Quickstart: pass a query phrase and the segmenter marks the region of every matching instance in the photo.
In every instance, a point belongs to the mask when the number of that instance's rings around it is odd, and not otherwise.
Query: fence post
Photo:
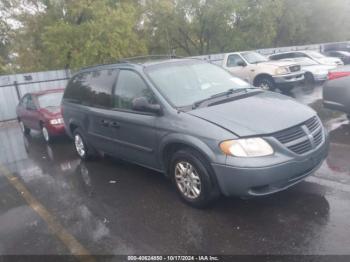
[[[17,81],[14,81],[14,84],[18,99],[19,101],[21,98],[21,97],[18,84]]]

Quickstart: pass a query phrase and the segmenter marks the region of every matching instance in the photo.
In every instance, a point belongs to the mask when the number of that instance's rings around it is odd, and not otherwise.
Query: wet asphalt
[[[319,114],[330,135],[331,142],[329,156],[320,169],[305,181],[285,191],[267,197],[244,200],[236,198],[221,198],[211,209],[199,210],[187,206],[179,200],[169,181],[159,173],[109,157],[90,162],[83,162],[78,159],[71,142],[68,138],[60,138],[51,145],[46,145],[39,133],[34,132],[29,136],[24,137],[15,123],[6,125],[0,128],[0,164],[22,183],[26,188],[75,239],[92,254],[286,254],[350,254],[350,124],[344,114],[324,109],[322,105],[322,87],[306,88],[298,87],[289,94],[301,102],[312,106]],[[58,238],[44,219],[24,199],[21,192],[16,189],[4,175],[0,173],[0,254],[70,254],[70,250],[66,243]]]

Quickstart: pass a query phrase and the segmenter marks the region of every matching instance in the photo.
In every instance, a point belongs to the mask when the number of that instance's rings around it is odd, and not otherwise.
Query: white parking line
[[[334,181],[313,176],[311,176],[307,178],[304,180],[311,183],[315,183],[324,186],[329,187],[333,189],[343,191],[349,193],[350,193],[350,185],[341,183]]]

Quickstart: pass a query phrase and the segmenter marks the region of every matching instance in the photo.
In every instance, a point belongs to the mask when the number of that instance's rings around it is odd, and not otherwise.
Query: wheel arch
[[[214,153],[211,148],[199,139],[195,137],[189,136],[181,136],[181,138],[175,137],[167,138],[161,145],[159,152],[160,157],[160,161],[165,172],[167,175],[168,168],[169,168],[172,155],[177,151],[182,149],[186,149],[193,150],[200,154],[207,162],[210,166],[210,163],[215,161],[216,158]]]
[[[73,137],[74,130],[78,129],[76,128],[81,128],[81,126],[79,122],[72,120],[70,120],[68,125],[68,129],[67,127],[70,136]]]
[[[274,84],[274,81],[272,75],[271,75],[267,73],[261,73],[256,76],[255,77],[253,81],[253,85],[256,86],[257,82],[261,79],[264,78],[269,78]]]

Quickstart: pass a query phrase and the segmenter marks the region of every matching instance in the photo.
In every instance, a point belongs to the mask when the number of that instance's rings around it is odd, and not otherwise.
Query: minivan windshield
[[[189,106],[201,100],[208,99],[213,96],[230,90],[243,89],[252,87],[248,83],[238,78],[234,77],[226,71],[215,65],[206,62],[198,61],[182,61],[173,63],[157,65],[146,68],[146,72],[161,93],[168,99],[170,103],[176,107],[182,107]]]
[[[247,62],[248,60],[248,63],[253,64],[264,62],[268,61],[268,58],[256,52],[245,52],[241,54]]]
[[[63,95],[63,92],[58,92],[56,93],[51,93],[45,94],[38,96],[38,101],[40,108],[57,107],[59,107],[61,103]]]

